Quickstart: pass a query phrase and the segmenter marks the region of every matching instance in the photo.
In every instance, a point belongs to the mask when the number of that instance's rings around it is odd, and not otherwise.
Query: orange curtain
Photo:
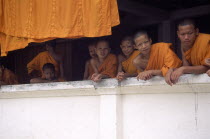
[[[58,38],[68,38],[91,37],[97,37],[102,36],[111,35],[111,27],[115,26],[119,24],[119,16],[117,4],[116,0],[0,0],[0,40],[1,56],[6,56],[7,52],[19,49],[24,48],[31,42],[42,42],[53,39]]]

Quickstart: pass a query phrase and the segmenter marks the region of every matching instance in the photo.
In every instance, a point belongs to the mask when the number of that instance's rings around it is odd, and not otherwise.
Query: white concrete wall
[[[120,83],[114,79],[107,79],[98,84],[88,81],[42,84],[3,86],[0,89],[0,139],[90,139],[210,139],[210,78],[205,74],[201,75],[186,75],[182,76],[178,84],[171,87],[166,85],[162,77],[155,77],[148,81],[138,81],[134,78],[130,78]]]

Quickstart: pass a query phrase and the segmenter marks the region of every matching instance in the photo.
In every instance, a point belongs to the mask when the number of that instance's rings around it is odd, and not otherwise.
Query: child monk
[[[118,73],[116,77],[119,81],[121,81],[126,78],[128,77],[132,77],[137,76],[137,70],[133,63],[134,57],[135,59],[137,55],[138,56],[140,52],[138,50],[134,50],[135,45],[132,37],[128,36],[122,39],[120,47],[122,51],[122,54],[119,54],[118,57]]]
[[[152,45],[152,41],[147,32],[143,31],[139,31],[134,37],[134,39],[136,47],[140,52],[140,54],[133,60],[134,64],[139,71],[139,73],[137,77],[137,80],[141,79],[142,80],[147,80],[157,75],[166,77],[165,78],[165,80],[167,84],[171,85],[173,84],[171,80],[171,74],[174,69],[180,67],[182,64],[181,60],[177,57],[177,56],[171,49],[171,44],[169,43],[157,43]]]
[[[91,78],[91,76],[94,72],[94,71],[91,65],[90,60],[87,60],[85,66],[85,70],[83,79],[86,80]],[[91,58],[96,58],[95,47],[95,43],[93,43],[88,46],[89,54]]]
[[[60,78],[58,79],[55,74],[55,66],[51,63],[47,63],[45,64],[44,65],[42,69],[44,76],[45,77],[39,78],[34,78],[30,80],[30,83],[45,83],[54,82],[58,82],[65,81]]]
[[[91,80],[95,81],[93,82],[98,82],[105,78],[114,78],[116,76],[117,68],[117,57],[113,54],[110,53],[110,49],[108,41],[104,40],[101,40],[97,42],[95,50],[97,57],[98,58],[92,58],[91,60],[91,64],[94,70],[94,74],[91,76]]]
[[[56,54],[55,47],[55,41],[48,41],[50,42],[46,42],[46,51],[39,53],[32,61],[27,64],[28,73],[30,77],[44,77],[42,70],[43,65],[47,63],[52,63],[55,67],[56,76],[59,77],[63,78],[64,74],[63,67],[63,59],[61,55],[57,53]]]
[[[18,80],[16,75],[10,70],[6,68],[4,68],[4,66],[0,64],[0,85],[11,85],[18,84]]]

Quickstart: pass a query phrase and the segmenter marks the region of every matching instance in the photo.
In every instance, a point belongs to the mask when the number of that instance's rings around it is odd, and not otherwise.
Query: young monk
[[[121,81],[127,77],[132,77],[137,76],[137,70],[133,63],[134,58],[136,58],[137,54],[138,56],[140,52],[138,50],[134,50],[135,45],[133,41],[133,38],[128,36],[129,37],[126,37],[122,39],[120,47],[122,51],[122,54],[118,55],[118,73],[116,77],[119,81]]]
[[[44,78],[34,78],[30,80],[30,83],[43,83],[56,82],[60,82],[65,81],[60,78],[58,79],[55,74],[55,66],[51,63],[47,63],[45,64],[44,65],[42,69],[44,76]]]
[[[10,70],[6,68],[4,68],[4,66],[0,64],[0,85],[11,85],[18,84],[18,80],[16,75]]]
[[[38,77],[44,77],[42,70],[43,65],[47,63],[52,63],[55,67],[56,76],[59,77],[63,78],[64,76],[63,65],[63,61],[62,56],[56,53],[55,48],[55,42],[53,41],[48,41],[50,42],[46,42],[46,49],[47,51],[42,52],[37,55],[32,61],[27,64],[27,67],[29,76],[34,77],[34,75],[34,74],[38,72],[39,73]],[[35,75],[36,78],[38,76],[36,75]]]
[[[196,26],[194,21],[190,19],[185,19],[178,24],[178,29],[177,33],[179,40],[180,38],[182,55],[183,66],[177,69],[173,72],[171,77],[174,83],[176,83],[181,75],[186,73],[197,74],[205,73],[208,69],[208,68],[205,63],[205,59],[210,58],[210,34],[207,34],[199,33],[199,30]]]
[[[157,75],[166,77],[165,78],[165,80],[167,84],[172,85],[172,82],[170,78],[172,72],[174,68],[176,68],[180,67],[182,63],[181,61],[171,49],[171,44],[169,43],[157,43],[152,45],[152,41],[147,32],[143,31],[139,31],[135,36],[134,39],[136,47],[140,52],[140,54],[133,60],[134,64],[139,71],[139,73],[137,77],[137,80],[141,79],[142,80],[147,80]]]
[[[117,57],[113,54],[110,53],[110,49],[109,44],[108,42],[104,40],[101,40],[97,42],[95,50],[97,57],[98,58],[92,58],[91,60],[91,64],[94,70],[94,74],[91,76],[91,80],[95,81],[93,82],[98,82],[105,78],[114,78],[116,76],[117,68]]]
[[[85,66],[85,70],[83,79],[86,80],[91,78],[91,76],[94,72],[94,71],[91,65],[90,60],[87,60]],[[93,43],[88,46],[89,54],[91,58],[96,58],[95,47],[95,43]]]

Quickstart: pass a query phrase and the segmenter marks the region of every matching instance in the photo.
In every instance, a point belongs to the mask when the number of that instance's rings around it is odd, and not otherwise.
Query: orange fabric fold
[[[31,42],[42,42],[53,39],[58,38],[68,38],[91,37],[97,37],[102,36],[111,35],[111,28],[119,24],[120,23],[117,2],[116,0],[25,0],[27,1],[19,0],[0,0],[0,36],[1,56],[5,56],[8,51],[24,48]]]
[[[108,76],[112,78],[114,78],[116,76],[117,70],[117,57],[113,54],[109,54],[104,61],[98,68],[98,72],[101,74],[107,75]]]
[[[210,58],[210,34],[207,34],[199,33],[199,35],[198,35],[192,48],[185,52],[184,54],[187,61],[194,66],[199,65],[205,65],[205,60],[206,58]]]
[[[60,66],[59,68],[59,63],[57,63],[53,57],[47,52],[49,51],[46,51],[39,53],[32,61],[27,64],[28,74],[29,74],[34,70],[36,70],[40,72],[41,73],[43,74],[40,76],[44,77],[42,70],[43,65],[47,63],[51,63],[55,66],[56,76],[57,77],[59,77],[59,72]]]
[[[6,83],[7,85],[11,85],[18,84],[18,80],[16,75],[11,71],[10,70],[5,68],[5,70],[4,68],[2,75],[3,73],[2,80],[2,81]]]
[[[172,68],[177,68],[181,66],[182,64],[182,62],[178,57],[171,49],[172,44],[170,43],[155,43],[157,44],[153,44],[151,49],[150,56],[147,66],[145,70],[161,70],[163,75],[164,76],[165,76],[169,69]]]
[[[133,61],[136,57],[137,56],[141,53],[137,50],[135,50],[128,59],[122,62],[122,65],[124,72],[131,74],[137,73],[137,70],[133,63]]]

